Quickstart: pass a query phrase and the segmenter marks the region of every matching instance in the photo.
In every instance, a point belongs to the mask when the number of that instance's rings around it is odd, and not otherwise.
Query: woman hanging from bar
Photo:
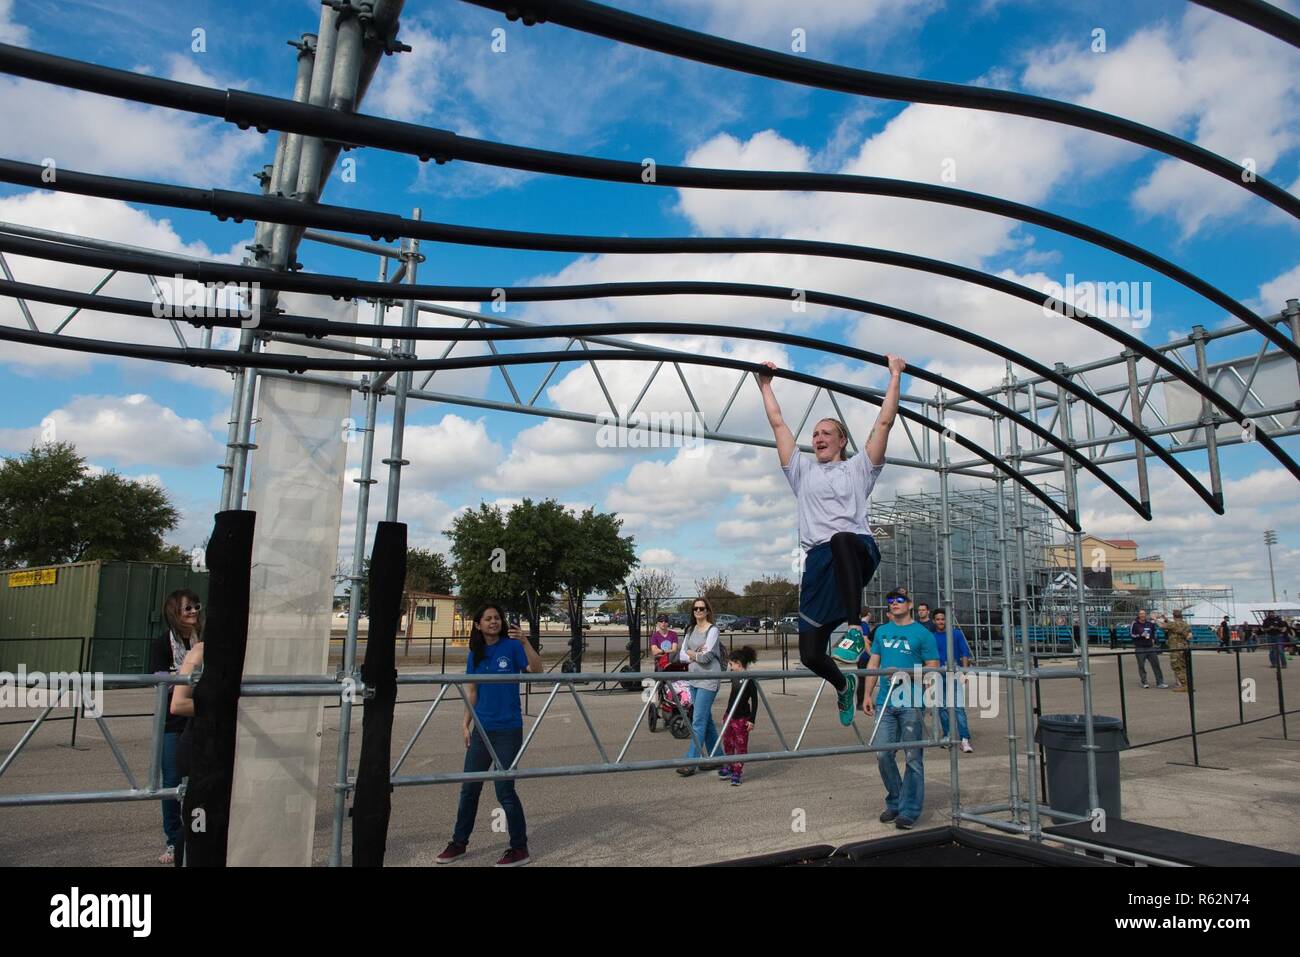
[[[847,435],[842,422],[828,418],[817,422],[811,435],[812,457],[799,450],[772,389],[772,375],[760,375],[759,383],[767,417],[775,436],[780,463],[796,499],[799,547],[805,553],[800,586],[799,611],[799,646],[801,663],[835,687],[841,723],[846,726],[853,724],[856,675],[843,676],[828,653],[831,633],[841,622],[855,623],[862,601],[862,592],[880,564],[880,554],[870,531],[868,499],[884,465],[889,432],[897,415],[902,374],[907,364],[898,356],[888,355],[890,380],[863,453],[847,457]],[[766,368],[776,369],[775,363],[765,362]]]

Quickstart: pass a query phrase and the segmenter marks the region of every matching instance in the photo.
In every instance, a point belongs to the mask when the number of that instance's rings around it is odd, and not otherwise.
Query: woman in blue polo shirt
[[[835,419],[822,419],[815,424],[811,438],[812,457],[800,451],[773,392],[770,375],[760,375],[759,383],[766,414],[775,437],[780,463],[796,499],[799,545],[805,554],[799,601],[799,647],[801,663],[835,687],[841,723],[846,726],[853,724],[856,675],[843,676],[828,653],[831,634],[841,622],[856,622],[864,589],[879,565],[880,555],[870,531],[868,498],[884,465],[889,433],[897,414],[905,361],[896,355],[887,356],[890,380],[880,406],[880,411],[862,452],[849,459],[844,425]]]
[[[465,684],[467,703],[462,729],[467,750],[464,765],[465,772],[486,771],[492,769],[492,756],[475,726],[475,717],[485,733],[502,767],[509,767],[522,745],[523,724],[518,681]],[[466,674],[503,674],[540,673],[543,669],[540,657],[515,624],[505,628],[506,619],[500,607],[489,603],[474,616]],[[501,867],[518,866],[529,863],[525,816],[512,779],[494,781],[496,796],[505,814],[510,843],[507,851],[496,864]],[[462,782],[456,823],[452,840],[436,859],[439,864],[451,863],[464,855],[473,829],[483,783],[479,781]]]

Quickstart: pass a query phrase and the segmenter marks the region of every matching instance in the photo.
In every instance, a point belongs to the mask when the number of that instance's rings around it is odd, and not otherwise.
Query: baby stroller
[[[689,737],[693,716],[690,688],[682,681],[663,679],[658,682],[658,687],[647,711],[649,728],[652,733],[656,732],[661,719],[674,738],[685,739]],[[666,672],[686,672],[690,669],[687,664],[679,662],[671,662],[662,670]],[[645,679],[646,688],[654,687],[654,679]]]

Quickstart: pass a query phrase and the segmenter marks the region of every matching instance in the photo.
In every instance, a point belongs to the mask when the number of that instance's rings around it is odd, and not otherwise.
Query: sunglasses
[[[907,603],[908,599],[905,597],[898,596],[885,599],[889,605]]]
[[[202,605],[198,603],[193,604],[188,604],[181,606],[181,612],[200,612],[202,609]]]
[[[707,612],[707,608],[704,606],[695,606],[692,611],[699,612]]]

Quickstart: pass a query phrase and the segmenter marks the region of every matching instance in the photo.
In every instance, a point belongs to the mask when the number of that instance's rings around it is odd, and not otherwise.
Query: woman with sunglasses
[[[799,600],[799,646],[801,663],[835,687],[842,725],[853,724],[857,676],[841,674],[828,653],[832,631],[842,622],[855,623],[862,600],[862,592],[879,565],[880,555],[869,526],[868,499],[884,465],[889,434],[897,414],[904,360],[896,355],[887,355],[890,380],[862,454],[847,456],[847,432],[837,419],[822,419],[815,424],[811,437],[812,456],[799,450],[774,394],[771,374],[758,377],[767,416],[775,437],[781,466],[796,498],[799,546],[805,553]],[[775,363],[765,362],[767,369],[776,370]]]
[[[162,612],[168,628],[154,639],[151,645],[149,671],[154,674],[177,673],[192,647],[202,640],[199,616],[202,608],[198,595],[189,589],[179,589],[169,594],[164,602]],[[183,716],[169,713],[165,720],[161,767],[163,787],[175,787],[180,784],[181,775],[176,755],[188,720]],[[180,802],[166,799],[161,805],[166,848],[158,859],[161,864],[173,864],[182,833]]]
[[[712,716],[712,707],[720,687],[720,679],[727,655],[721,643],[719,630],[714,623],[714,613],[707,599],[700,597],[692,603],[691,621],[682,636],[680,660],[688,664],[688,672],[696,674],[697,678],[688,682],[691,688],[693,709],[692,742],[686,754],[687,759],[702,756],[698,747],[703,747],[705,756],[713,751],[720,735]],[[679,767],[676,772],[685,777],[693,775],[699,770],[694,767]],[[716,675],[710,679],[704,675]]]

